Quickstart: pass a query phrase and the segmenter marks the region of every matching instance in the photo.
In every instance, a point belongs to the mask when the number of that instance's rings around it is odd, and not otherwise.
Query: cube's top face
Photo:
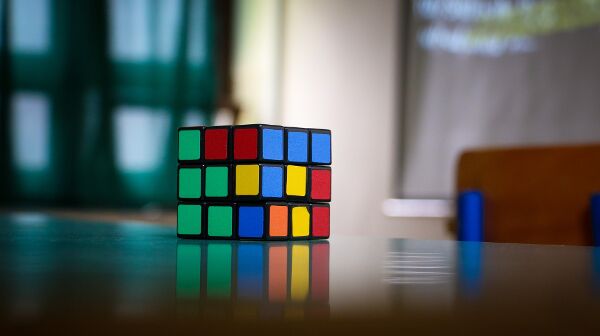
[[[322,164],[327,165],[331,164],[331,132],[327,130],[311,130],[311,162],[315,164]]]
[[[287,139],[287,161],[294,163],[308,163],[308,154],[309,132],[303,129],[288,128],[286,129]]]
[[[229,157],[229,137],[230,127],[216,127],[205,129],[204,136],[204,159],[208,161],[226,161]]]
[[[192,161],[201,159],[201,144],[203,127],[183,127],[178,129],[178,161]]]

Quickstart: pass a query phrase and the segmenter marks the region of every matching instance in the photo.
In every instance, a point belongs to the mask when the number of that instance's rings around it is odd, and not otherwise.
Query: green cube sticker
[[[196,235],[201,234],[202,230],[201,228],[202,224],[202,205],[195,205],[181,204],[178,205],[177,218],[177,230],[178,234],[183,234]]]
[[[201,168],[179,168],[179,198],[201,198]]]
[[[232,237],[232,215],[233,211],[231,206],[210,206],[208,209],[208,235],[215,237]]]
[[[228,182],[229,170],[227,166],[221,167],[206,167],[206,179],[205,183],[206,185],[205,196],[210,197],[228,197],[228,188],[229,184]]]
[[[201,134],[200,130],[180,130],[179,133],[179,148],[178,155],[180,160],[200,160],[201,140]]]

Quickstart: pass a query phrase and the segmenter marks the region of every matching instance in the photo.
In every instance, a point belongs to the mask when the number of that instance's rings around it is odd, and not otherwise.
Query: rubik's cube
[[[177,222],[177,236],[183,238],[245,240],[299,240],[328,238],[330,233],[331,169],[331,134],[330,130],[295,128],[267,125],[240,125],[242,126],[184,127],[178,129],[178,168],[177,195],[178,199]]]

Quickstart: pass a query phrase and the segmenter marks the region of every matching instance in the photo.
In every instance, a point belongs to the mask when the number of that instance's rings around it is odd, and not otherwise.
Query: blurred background
[[[600,0],[138,0],[0,0],[0,203],[3,210],[21,209],[108,216],[115,213],[163,223],[173,223],[176,200],[176,130],[178,126],[241,123],[268,123],[333,130],[333,163],[332,233],[378,234],[431,239],[453,238],[447,223],[453,216],[457,159],[466,149],[483,147],[599,143],[600,135]]]

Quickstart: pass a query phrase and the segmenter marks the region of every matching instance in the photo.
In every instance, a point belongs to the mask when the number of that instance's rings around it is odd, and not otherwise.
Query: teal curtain
[[[176,198],[176,128],[182,125],[210,123],[216,106],[219,86],[217,34],[218,23],[222,16],[217,14],[212,0],[72,0],[0,0],[0,128],[2,201],[6,204],[113,207],[150,205],[173,206]]]

